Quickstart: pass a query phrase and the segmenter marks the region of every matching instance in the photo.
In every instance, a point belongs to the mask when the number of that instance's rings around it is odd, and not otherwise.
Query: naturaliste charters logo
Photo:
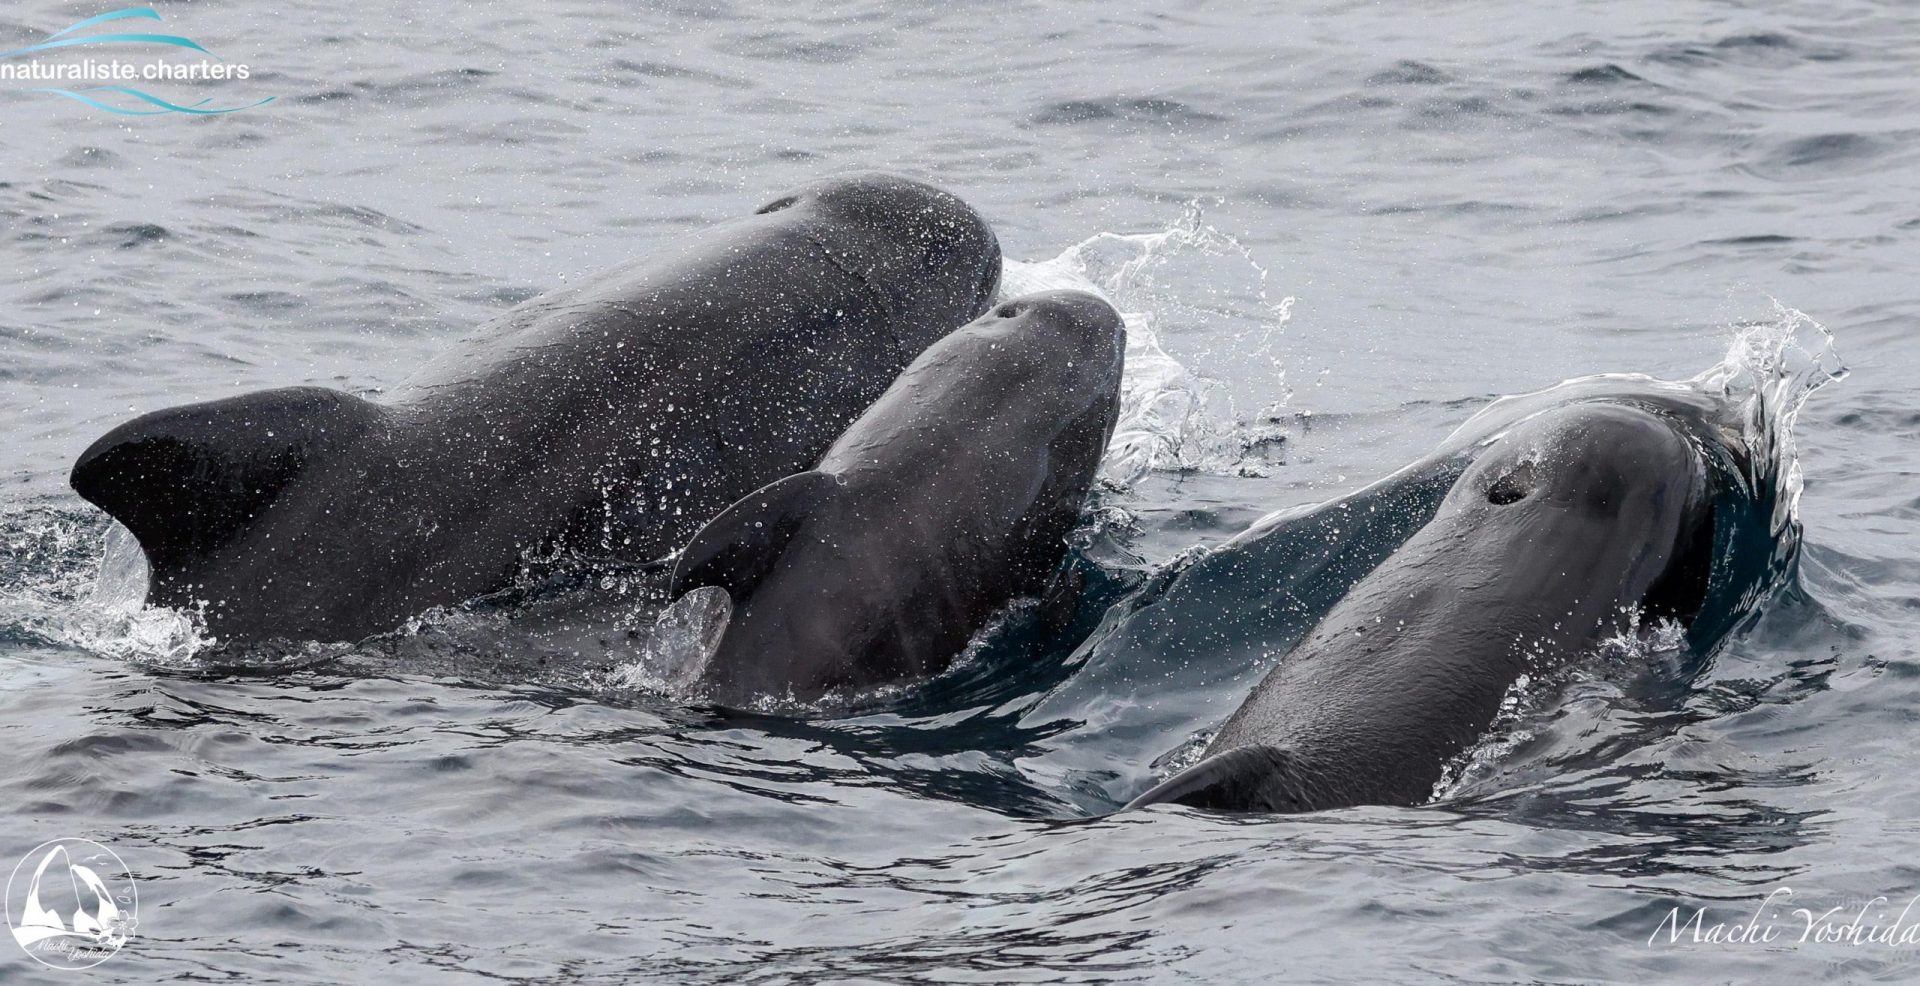
[[[28,91],[59,96],[105,112],[124,116],[187,115],[222,115],[273,103],[271,96],[246,105],[218,107],[209,98],[190,103],[177,102],[138,88],[134,84],[248,80],[253,73],[249,65],[224,62],[192,38],[143,29],[118,22],[163,19],[154,9],[141,7],[115,10],[78,21],[36,43],[0,52],[0,82],[65,83],[57,86],[36,86]],[[124,49],[130,47],[159,52],[145,61],[90,57],[103,48]],[[193,52],[205,57],[192,60],[169,59],[161,56]]]
[[[98,843],[76,838],[61,838],[37,846],[17,863],[7,883],[5,902],[7,921],[15,941],[35,960],[53,969],[78,970],[92,967],[116,955],[132,936],[137,923],[138,897],[132,874],[118,855]]]

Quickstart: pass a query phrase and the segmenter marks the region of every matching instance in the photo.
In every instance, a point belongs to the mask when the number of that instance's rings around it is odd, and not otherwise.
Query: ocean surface
[[[1920,945],[1803,938],[1802,908],[1863,927],[1895,925],[1920,890],[1920,481],[1920,6],[1903,0],[1346,3],[335,4],[154,3],[167,28],[252,69],[250,78],[179,88],[236,114],[121,116],[15,84],[0,90],[0,872],[51,838],[89,838],[121,856],[138,886],[138,929],[122,952],[86,972],[49,972],[0,938],[0,981],[21,982],[469,983],[1156,982],[1911,982]],[[1274,817],[1114,808],[1193,754],[1265,670],[1207,668],[1204,654],[1140,665],[1035,632],[1018,604],[939,680],[806,706],[723,711],[654,687],[644,663],[550,654],[511,609],[450,611],[365,646],[213,662],[188,616],[140,608],[138,559],[64,480],[75,454],[122,419],[168,405],[305,382],[375,396],[493,313],[826,174],[860,167],[902,171],[950,188],[990,218],[1009,257],[1007,285],[1074,284],[1105,291],[1130,318],[1127,411],[1075,556],[1114,602],[1269,513],[1340,497],[1425,455],[1493,400],[1601,372],[1748,383],[1797,506],[1794,568],[1679,694],[1646,695],[1601,673],[1520,705],[1427,805]],[[0,11],[0,48],[28,45],[105,7],[25,0]],[[1709,944],[1658,930],[1703,908],[1711,924],[1765,923],[1774,939]],[[1097,607],[1070,635],[1099,637]]]

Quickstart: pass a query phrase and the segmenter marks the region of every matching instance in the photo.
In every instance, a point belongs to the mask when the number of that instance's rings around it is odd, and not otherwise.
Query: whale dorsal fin
[[[771,571],[787,541],[792,537],[803,520],[831,499],[839,487],[835,476],[814,470],[787,476],[742,498],[705,525],[688,544],[675,567],[670,592],[674,598],[701,586],[716,586],[726,589],[738,600]]]
[[[320,387],[298,387],[264,391],[228,399],[164,409],[138,417],[101,437],[80,456],[71,473],[70,485],[83,497],[108,512],[133,532],[157,573],[232,540],[323,448],[366,432],[383,413],[378,406],[348,394]]]

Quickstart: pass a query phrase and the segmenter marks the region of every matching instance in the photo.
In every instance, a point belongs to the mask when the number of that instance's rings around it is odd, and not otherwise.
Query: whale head
[[[1038,592],[1058,565],[1116,421],[1125,341],[1124,320],[1108,303],[1090,294],[1064,291],[1030,295],[1007,302],[930,346],[824,455],[814,469],[788,476],[741,499],[702,528],[677,558],[669,593],[677,598],[715,586],[732,602],[729,620],[701,674],[717,700],[733,702],[784,694],[807,701],[835,689],[859,689],[937,673],[959,654],[992,613],[1016,596]]]
[[[881,295],[890,310],[903,314],[913,336],[899,340],[912,352],[917,353],[954,327],[941,313],[964,311],[969,321],[988,310],[999,286],[1003,259],[998,241],[985,219],[958,197],[928,184],[888,173],[858,172],[825,178],[786,191],[756,211],[756,216],[805,207],[833,229],[836,242],[846,243],[856,231],[860,250],[844,255],[842,266]]]

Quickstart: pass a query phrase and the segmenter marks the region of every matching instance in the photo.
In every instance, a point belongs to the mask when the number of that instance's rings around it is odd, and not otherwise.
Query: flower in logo
[[[106,935],[117,942],[124,943],[127,939],[131,938],[138,923],[137,919],[132,914],[121,912],[106,923],[104,930]]]

